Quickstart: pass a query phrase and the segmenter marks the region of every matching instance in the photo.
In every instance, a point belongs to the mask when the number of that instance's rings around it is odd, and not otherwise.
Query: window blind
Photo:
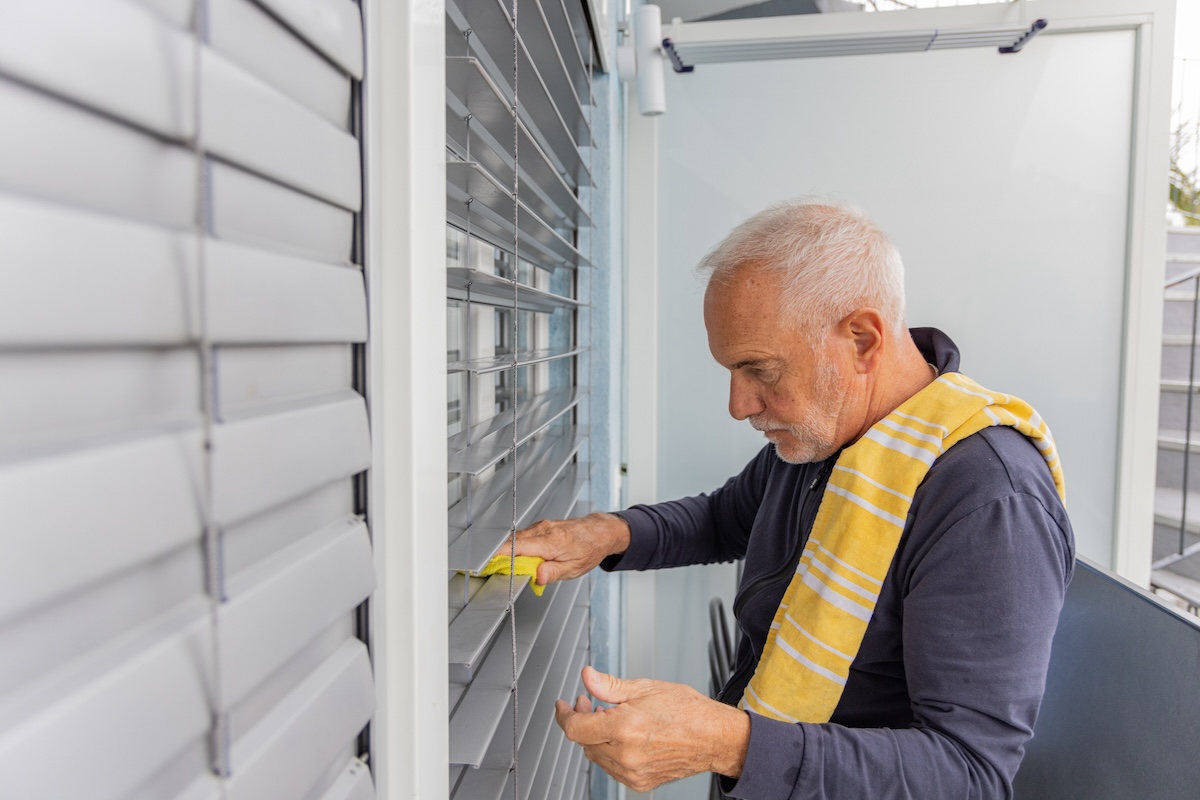
[[[479,571],[511,532],[543,518],[568,518],[589,512],[589,335],[585,323],[593,265],[579,232],[591,227],[591,43],[583,8],[576,0],[510,3],[503,0],[449,0],[446,5],[447,253],[447,343],[450,570]],[[554,584],[540,598],[527,589],[527,579],[503,576],[482,579],[451,572],[448,583],[450,708],[449,735],[451,797],[461,800],[501,797],[571,799],[587,795],[588,764],[553,722],[553,701],[580,692],[579,674],[589,654],[590,597],[586,580]]]
[[[0,796],[26,798],[368,798],[375,793],[357,743],[375,705],[370,659],[357,634],[356,611],[373,589],[372,548],[357,485],[370,462],[367,413],[357,361],[366,337],[366,295],[357,250],[361,184],[356,97],[363,69],[362,15],[353,0],[12,0],[0,8],[0,395]]]

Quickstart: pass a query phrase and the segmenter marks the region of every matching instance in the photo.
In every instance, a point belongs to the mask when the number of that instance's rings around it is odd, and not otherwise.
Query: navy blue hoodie
[[[722,782],[729,796],[751,800],[847,800],[1008,798],[1044,689],[1051,642],[1074,561],[1073,533],[1044,461],[1032,442],[1010,427],[988,428],[958,443],[937,460],[914,496],[903,536],[838,706],[828,724],[786,723],[751,714],[750,742],[741,778]],[[710,494],[621,511],[632,530],[627,552],[604,560],[604,569],[649,569],[746,559],[733,609],[739,632],[736,662],[720,699],[736,704],[757,664],[772,620],[810,532],[836,454],[823,462],[799,465],[783,463],[769,444],[736,476]],[[913,329],[913,339],[938,372],[958,371],[960,355],[952,341],[936,329]]]

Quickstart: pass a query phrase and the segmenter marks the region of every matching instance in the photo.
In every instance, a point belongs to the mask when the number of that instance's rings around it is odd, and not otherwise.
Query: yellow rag
[[[742,700],[742,707],[782,721],[827,722],[835,709],[872,616],[879,594],[903,532],[912,496],[937,458],[955,443],[989,426],[1011,426],[1029,438],[1040,450],[1061,498],[1065,499],[1063,477],[1051,434],[1034,409],[1013,396],[989,391],[959,373],[945,373],[882,420],[839,455],[797,569],[777,611],[762,656]]]
[[[536,595],[540,597],[546,587],[536,582],[537,567],[543,562],[544,558],[533,556],[516,556],[515,561],[508,555],[495,555],[481,571],[469,573],[474,576],[485,577],[495,574],[509,575],[510,569],[510,563],[513,563],[515,575],[527,575],[531,577],[530,585]]]

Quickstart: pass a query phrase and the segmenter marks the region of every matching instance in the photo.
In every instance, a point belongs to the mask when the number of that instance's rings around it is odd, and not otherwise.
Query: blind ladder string
[[[467,447],[471,445],[471,430],[474,419],[473,401],[474,397],[473,386],[475,379],[469,369],[469,364],[474,354],[474,337],[473,307],[471,303],[471,282],[468,278],[464,310],[466,318],[464,355],[468,365],[465,375],[464,407],[462,413],[464,421]],[[467,269],[473,269],[472,252],[471,223],[473,199],[468,192],[466,203],[465,258]],[[467,509],[467,519],[473,521],[474,512],[473,503],[473,480],[469,476],[464,479]],[[468,113],[464,120],[466,127],[466,162],[471,163],[471,130],[473,116],[468,108]],[[468,605],[470,598],[470,578],[464,575],[462,597],[462,603],[464,608]],[[470,56],[470,41],[473,31],[468,29],[463,32],[466,54]]]
[[[225,598],[223,559],[219,532],[214,521],[212,497],[213,477],[213,430],[215,422],[215,358],[208,328],[207,285],[207,253],[206,240],[212,225],[211,186],[205,151],[202,105],[203,46],[208,36],[208,0],[197,0],[193,10],[194,29],[192,103],[194,132],[191,144],[194,155],[196,183],[196,240],[197,300],[201,394],[203,457],[202,507],[203,519],[203,551],[205,570],[205,588],[208,599],[211,662],[209,679],[212,702],[209,747],[210,768],[217,777],[229,777],[230,765],[228,719],[224,709],[219,628],[220,608]],[[217,781],[220,798],[226,796],[226,781]]]
[[[595,500],[592,476],[593,452],[595,443],[592,439],[595,429],[593,424],[595,410],[594,355],[596,312],[594,291],[597,267],[594,258],[594,245],[598,227],[594,213],[597,177],[594,172],[595,150],[595,107],[593,91],[593,48],[589,45],[587,69],[587,101],[592,111],[588,119],[589,142],[588,161],[588,171],[591,181],[588,190],[588,210],[590,225],[588,232],[588,289],[587,296],[589,328],[588,349],[586,358],[588,375],[588,457],[586,466],[589,513]],[[591,662],[591,649],[592,611],[590,594],[594,581],[588,580],[589,595],[586,615],[587,623],[588,647],[587,662]],[[591,762],[584,759],[585,774],[590,784]],[[576,283],[578,287],[578,271]]]
[[[518,355],[519,329],[519,184],[519,55],[518,0],[512,0],[513,50],[513,193],[513,319],[511,400],[513,417],[511,450],[512,468],[512,525],[510,535],[510,556],[508,609],[510,620],[512,667],[512,688],[513,702],[512,725],[513,799],[519,800],[519,760],[518,756],[519,714],[517,650],[515,608],[515,535],[517,528],[517,471],[516,467]]]

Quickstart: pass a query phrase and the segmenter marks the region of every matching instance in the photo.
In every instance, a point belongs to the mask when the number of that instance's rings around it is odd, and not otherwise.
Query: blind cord
[[[474,379],[469,369],[470,362],[474,355],[474,333],[473,308],[471,304],[471,283],[468,279],[464,309],[466,318],[464,352],[468,368],[465,374],[464,407],[461,414],[464,421],[467,447],[471,445],[471,431],[474,421],[474,394],[473,389]],[[464,250],[465,256],[465,265],[469,270],[473,269],[471,227],[473,197],[468,194],[466,202],[466,224]],[[473,116],[469,109],[464,121],[466,128],[466,162],[471,163],[471,135]],[[468,519],[473,519],[473,481],[469,477],[465,481],[465,500],[467,507]],[[462,603],[464,608],[470,603],[470,578],[464,574],[463,580]],[[467,28],[463,33],[466,56],[470,57],[470,41],[473,31]]]
[[[519,760],[518,756],[519,714],[517,648],[515,606],[515,535],[517,528],[517,477],[516,460],[517,438],[517,407],[519,320],[519,189],[519,53],[518,0],[512,0],[513,50],[513,192],[513,280],[512,403],[513,420],[511,449],[512,467],[512,525],[510,535],[509,597],[508,602],[511,638],[513,710],[512,719],[513,799],[519,800]]]
[[[224,709],[219,628],[221,604],[225,601],[224,572],[220,533],[214,521],[212,496],[213,478],[213,434],[216,398],[215,357],[208,329],[207,298],[207,253],[206,240],[212,227],[211,186],[203,134],[202,97],[203,47],[208,35],[208,0],[197,0],[193,13],[194,32],[192,102],[194,132],[192,142],[196,173],[196,239],[197,299],[201,393],[203,455],[202,507],[203,519],[203,553],[205,569],[205,587],[208,600],[211,663],[210,668],[210,683],[212,706],[209,748],[210,768],[220,778],[229,777],[230,768],[228,719]],[[217,781],[220,797],[226,797],[226,781]]]

